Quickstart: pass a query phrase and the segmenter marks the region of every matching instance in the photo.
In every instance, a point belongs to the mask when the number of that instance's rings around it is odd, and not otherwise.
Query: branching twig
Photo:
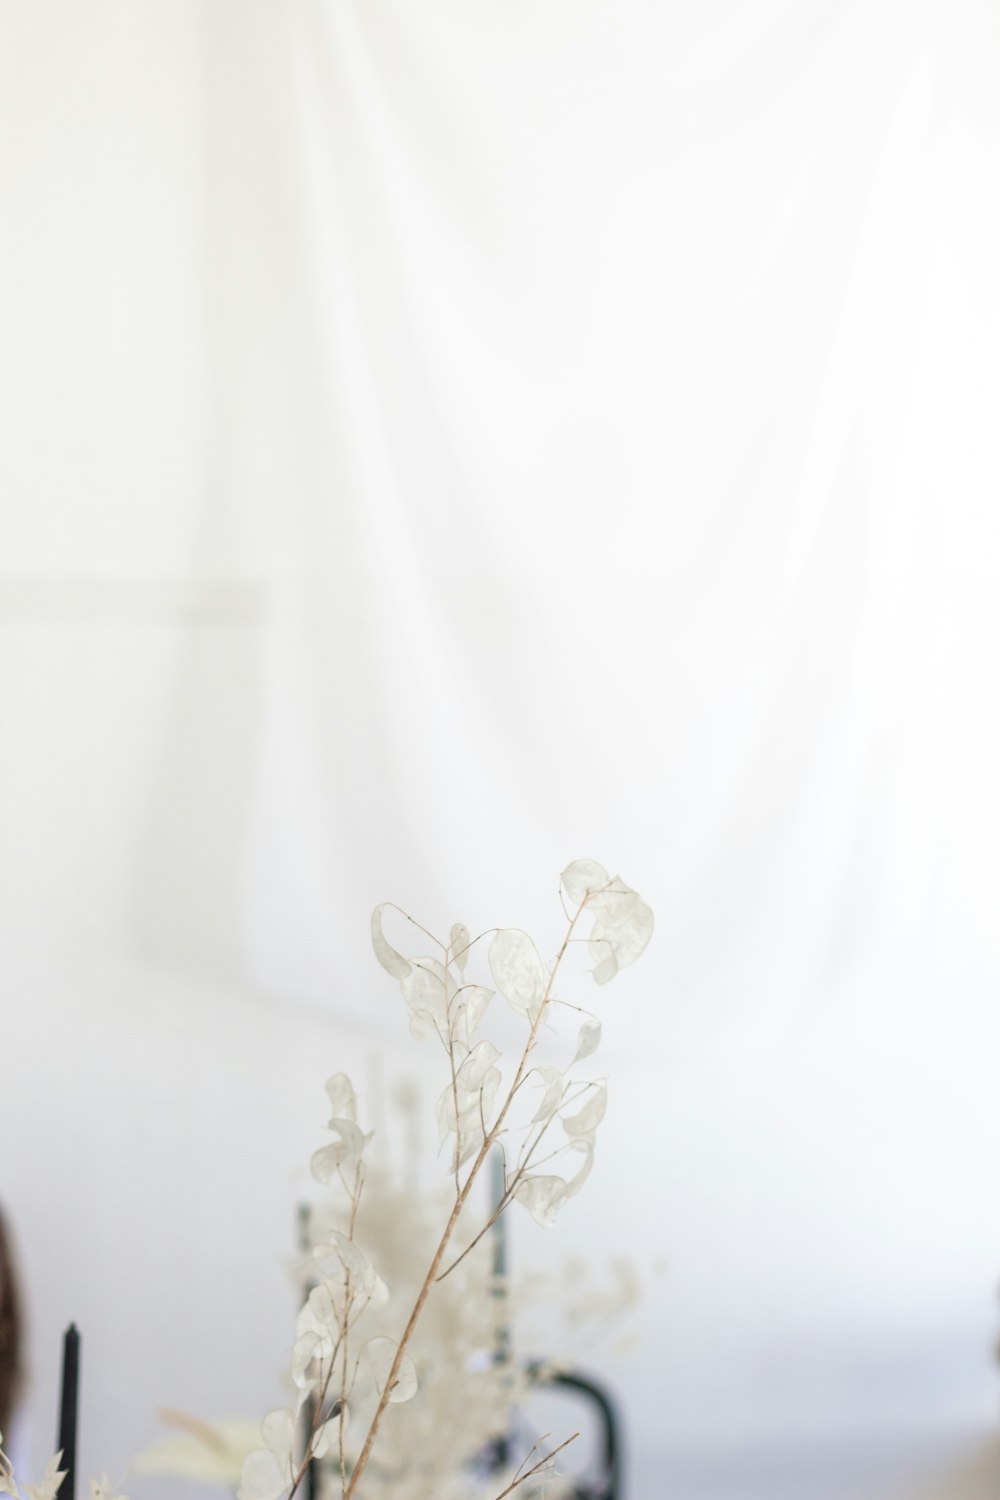
[[[521,1473],[520,1469],[512,1482],[496,1496],[494,1500],[502,1500],[523,1483],[548,1465],[555,1456],[579,1436],[579,1432],[573,1434],[541,1458],[530,1468]],[[536,1442],[535,1448],[539,1447]]]
[[[583,1084],[579,1092],[568,1100],[562,1099],[556,1109],[543,1123],[535,1138],[515,1169],[513,1176],[508,1180],[505,1173],[505,1191],[490,1217],[465,1248],[436,1279],[441,1282],[462,1262],[496,1223],[503,1212],[512,1200],[530,1164],[537,1166],[552,1159],[569,1146],[561,1146],[540,1161],[533,1161],[533,1156],[552,1121],[556,1118],[558,1110],[582,1097],[588,1090],[596,1085],[590,1081]],[[515,1092],[512,1088],[511,1099]],[[525,1082],[528,1075],[521,1082]]]

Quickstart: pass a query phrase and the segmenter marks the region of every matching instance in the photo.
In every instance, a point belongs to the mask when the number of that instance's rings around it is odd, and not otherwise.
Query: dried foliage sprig
[[[599,1018],[561,999],[554,993],[566,954],[587,920],[593,980],[602,986],[642,954],[653,932],[652,911],[633,889],[592,860],[578,860],[564,870],[559,887],[568,925],[553,959],[546,966],[529,934],[515,928],[492,929],[473,940],[463,924],[454,924],[445,943],[389,903],[376,908],[372,918],[372,943],[379,962],[400,985],[414,1037],[437,1039],[445,1056],[448,1074],[435,1111],[442,1143],[449,1143],[453,1201],[400,1333],[362,1338],[363,1322],[389,1302],[390,1291],[355,1234],[365,1181],[364,1152],[370,1140],[358,1123],[356,1094],[346,1074],[335,1074],[328,1084],[333,1141],[314,1153],[311,1170],[319,1183],[338,1186],[346,1198],[346,1224],[313,1250],[314,1285],[300,1314],[290,1363],[297,1404],[268,1414],[261,1427],[265,1446],[250,1454],[244,1464],[237,1500],[292,1500],[311,1464],[336,1450],[342,1500],[351,1500],[369,1464],[389,1406],[407,1402],[417,1393],[418,1373],[409,1349],[434,1287],[457,1269],[510,1204],[517,1201],[544,1227],[552,1224],[560,1207],[580,1190],[592,1166],[596,1131],[606,1108],[606,1081],[571,1076],[571,1071],[598,1048],[601,1032]],[[477,1036],[492,997],[498,993],[525,1022],[526,1035],[506,1080],[499,1047]],[[542,1028],[566,1007],[583,1015],[572,1058],[561,1068],[532,1060]],[[504,1153],[504,1181],[499,1203],[471,1232],[462,1215],[493,1147]],[[428,939],[436,952],[408,959],[385,937],[385,913],[395,911]],[[492,988],[468,977],[474,950],[487,939]],[[549,1466],[557,1448],[514,1475],[504,1494]],[[542,1094],[525,1107],[524,1086],[534,1080]],[[363,1436],[356,1445],[347,1427],[356,1416]],[[296,1444],[303,1409],[307,1412],[305,1445]]]
[[[0,1495],[10,1495],[15,1500],[55,1500],[67,1472],[58,1468],[63,1454],[59,1451],[50,1459],[42,1479],[37,1485],[23,1483],[18,1485],[11,1462],[3,1449],[3,1436],[0,1432]],[[115,1487],[104,1473],[99,1480],[91,1479],[89,1487],[89,1500],[125,1500],[124,1496],[114,1494]]]

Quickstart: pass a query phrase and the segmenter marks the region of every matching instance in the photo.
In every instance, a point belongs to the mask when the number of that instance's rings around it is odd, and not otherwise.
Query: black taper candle
[[[497,1326],[497,1345],[493,1356],[495,1364],[507,1364],[511,1357],[511,1333],[507,1311],[509,1300],[507,1242],[507,1226],[505,1212],[502,1208],[507,1188],[505,1155],[501,1149],[495,1147],[491,1159],[491,1196],[499,1215],[491,1230],[492,1250],[493,1295],[503,1303],[503,1314]],[[504,1435],[496,1440],[493,1449],[496,1467],[501,1468],[510,1461],[510,1435]]]
[[[75,1482],[80,1356],[80,1337],[75,1324],[71,1324],[66,1331],[64,1339],[59,1423],[57,1446],[61,1451],[60,1469],[66,1472],[59,1491],[59,1500],[75,1500]]]

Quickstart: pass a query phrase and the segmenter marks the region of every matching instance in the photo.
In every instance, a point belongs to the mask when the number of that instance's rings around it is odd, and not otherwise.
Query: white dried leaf
[[[557,1068],[547,1065],[536,1065],[532,1071],[543,1083],[543,1096],[531,1123],[539,1123],[550,1118],[559,1106],[565,1086],[565,1078],[563,1072]]]
[[[413,963],[408,974],[401,984],[402,994],[414,1017],[422,1021],[429,1020],[442,1036],[447,1036],[448,1006],[456,988],[454,981],[439,960],[432,958],[420,958]]]
[[[293,1381],[297,1388],[310,1388],[314,1383],[308,1376],[309,1369],[320,1345],[320,1336],[314,1331],[303,1332],[293,1346],[291,1360],[291,1373]]]
[[[237,1500],[277,1500],[291,1484],[291,1477],[286,1469],[278,1463],[273,1453],[265,1450],[255,1450],[246,1456],[243,1463],[241,1477],[237,1492]]]
[[[605,942],[592,938],[590,948],[591,954],[595,959],[595,967],[591,974],[595,983],[602,985],[608,983],[617,973],[619,967],[616,950]]]
[[[541,1008],[547,984],[546,970],[530,936],[519,929],[500,929],[493,938],[489,952],[489,965],[497,988],[515,1011],[535,1021]]]
[[[449,1134],[464,1129],[475,1122],[476,1112],[473,1106],[479,1095],[471,1096],[456,1089],[455,1085],[448,1083],[437,1101],[436,1114],[440,1142],[446,1140]]]
[[[293,1411],[287,1407],[274,1410],[267,1414],[261,1423],[261,1432],[266,1446],[279,1460],[290,1458],[295,1438],[295,1420]]]
[[[477,1092],[500,1054],[499,1049],[491,1042],[483,1039],[469,1053],[457,1071],[456,1080],[459,1091]]]
[[[337,1440],[339,1433],[340,1420],[339,1416],[332,1417],[320,1425],[312,1436],[311,1444],[315,1458],[324,1459],[332,1449]]]
[[[456,923],[451,927],[449,947],[449,959],[462,974],[466,967],[469,953],[470,935],[467,927],[460,923]]]
[[[575,1115],[563,1118],[563,1127],[567,1135],[574,1137],[581,1137],[591,1134],[604,1117],[607,1100],[607,1087],[603,1081],[592,1085],[580,1110]]]
[[[481,1113],[483,1117],[488,1118],[493,1107],[502,1076],[499,1068],[492,1068],[481,1083],[477,1105],[477,1112]]]
[[[390,1296],[389,1288],[380,1274],[375,1270],[371,1283],[366,1289],[369,1305],[372,1309],[380,1309],[388,1303]]]
[[[347,1074],[340,1072],[333,1075],[326,1083],[326,1091],[330,1101],[332,1116],[357,1122],[357,1101],[354,1088]]]
[[[461,1139],[462,1149],[453,1160],[452,1170],[456,1170],[477,1154],[483,1144],[485,1136],[481,1125],[477,1119],[463,1126]]]
[[[458,1112],[456,1107],[454,1087],[450,1082],[442,1092],[436,1103],[435,1110],[436,1121],[438,1128],[439,1142],[443,1144],[449,1134],[457,1128]]]
[[[422,1041],[436,1033],[437,1029],[432,1017],[425,1012],[411,1014],[410,1025],[410,1032],[415,1040]]]
[[[244,1461],[240,1484],[237,1494],[238,1500],[276,1500],[291,1484],[293,1477],[292,1453],[295,1435],[295,1415],[288,1407],[269,1412],[261,1424],[261,1433],[267,1448],[250,1453]]]
[[[562,1178],[555,1175],[540,1175],[525,1177],[515,1190],[514,1197],[525,1206],[535,1221],[543,1227],[552,1227],[558,1209],[567,1197],[566,1184]]]
[[[490,1001],[495,992],[485,987],[476,985],[464,985],[457,991],[451,1006],[452,1023],[451,1028],[454,1036],[468,1046],[480,1024]]]
[[[326,1337],[326,1330],[317,1320],[308,1299],[301,1306],[296,1317],[296,1338],[299,1339],[308,1334],[320,1339]]]
[[[308,1300],[310,1310],[319,1325],[325,1328],[332,1328],[339,1325],[339,1319],[333,1296],[331,1283],[324,1281],[311,1290]]]
[[[566,1197],[572,1197],[578,1193],[589,1175],[593,1165],[594,1151],[594,1144],[591,1136],[571,1140],[568,1148],[582,1154],[584,1159],[574,1176],[566,1182]]]
[[[371,1138],[370,1133],[366,1135],[354,1121],[347,1119],[332,1119],[329,1123],[329,1129],[339,1136],[339,1140],[317,1150],[311,1158],[311,1171],[315,1179],[322,1184],[328,1183],[335,1172],[342,1167],[352,1171],[356,1169],[366,1145]]]
[[[334,1231],[338,1254],[346,1274],[350,1276],[353,1290],[367,1297],[376,1293],[376,1283],[381,1280],[369,1255],[359,1244],[340,1231]]]
[[[371,933],[373,948],[377,959],[390,975],[402,982],[410,971],[410,963],[389,944],[384,935],[382,924],[382,916],[386,903],[376,906],[371,919]]]
[[[651,908],[616,876],[613,888],[603,898],[590,936],[590,952],[596,965],[592,975],[596,983],[605,984],[621,969],[636,961],[648,945],[654,929],[654,920]]]
[[[602,1024],[597,1018],[591,1017],[584,1020],[579,1030],[577,1048],[571,1065],[588,1057],[596,1051],[600,1043],[602,1035]]]
[[[384,1389],[396,1356],[397,1346],[392,1339],[380,1336],[370,1340],[365,1347],[371,1366],[375,1382],[380,1394]],[[394,1383],[388,1398],[390,1404],[399,1404],[410,1400],[417,1390],[418,1386],[416,1371],[409,1354],[404,1354]]]
[[[488,1117],[493,1105],[501,1079],[500,1069],[490,1066],[487,1072],[473,1088],[467,1089],[448,1083],[437,1101],[436,1112],[440,1141],[444,1141],[450,1133],[458,1131],[463,1137],[470,1132],[481,1131],[483,1120]]]
[[[562,872],[561,885],[572,906],[579,907],[590,892],[599,890],[608,885],[610,877],[604,867],[595,860],[581,859],[573,862]]]
[[[325,1186],[343,1162],[343,1146],[338,1140],[329,1146],[323,1146],[313,1153],[309,1160],[309,1169],[316,1181]]]

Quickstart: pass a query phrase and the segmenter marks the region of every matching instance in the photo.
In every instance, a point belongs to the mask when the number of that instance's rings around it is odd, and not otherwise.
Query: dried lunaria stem
[[[636,892],[593,860],[579,860],[562,872],[560,890],[568,925],[553,960],[546,966],[530,936],[518,929],[496,928],[473,941],[463,924],[454,924],[445,943],[408,918],[437,951],[408,959],[384,935],[383,916],[400,908],[380,905],[372,916],[372,943],[379,962],[400,985],[415,1038],[436,1040],[446,1056],[447,1080],[435,1110],[442,1143],[450,1142],[449,1171],[455,1194],[422,1281],[398,1337],[364,1337],[355,1330],[366,1313],[387,1303],[389,1290],[354,1234],[365,1181],[363,1154],[370,1139],[358,1125],[356,1093],[345,1074],[336,1074],[328,1083],[333,1141],[314,1153],[311,1172],[322,1185],[338,1185],[348,1200],[347,1226],[313,1248],[314,1284],[299,1315],[290,1366],[298,1404],[269,1413],[261,1427],[264,1445],[245,1460],[237,1500],[273,1500],[294,1495],[310,1462],[337,1450],[343,1500],[351,1500],[370,1461],[388,1406],[409,1401],[417,1391],[418,1373],[408,1349],[434,1285],[454,1270],[513,1200],[522,1204],[540,1225],[551,1225],[561,1205],[580,1190],[592,1166],[596,1129],[606,1109],[606,1082],[569,1075],[600,1045],[599,1018],[555,996],[555,985],[570,945],[579,942],[584,921],[594,982],[603,985],[642,954],[653,932],[653,914]],[[524,1046],[505,1070],[498,1046],[477,1036],[490,1002],[497,991],[526,1024]],[[470,1226],[462,1218],[485,1162],[502,1136],[506,1163],[501,1201],[483,1223]],[[563,1068],[531,1061],[541,1028],[568,1009],[582,1016],[572,1057]],[[472,953],[486,937],[492,988],[468,977]],[[562,1444],[508,1484],[503,1496],[550,1463]],[[296,1461],[296,1433],[307,1401],[311,1415],[304,1451]],[[357,1447],[348,1441],[350,1416],[359,1419],[364,1436]],[[461,1223],[462,1249],[447,1259]],[[525,1110],[525,1084],[538,1088]],[[520,1146],[514,1151],[509,1138],[520,1133]],[[336,1394],[336,1412],[329,1410],[329,1393]]]

